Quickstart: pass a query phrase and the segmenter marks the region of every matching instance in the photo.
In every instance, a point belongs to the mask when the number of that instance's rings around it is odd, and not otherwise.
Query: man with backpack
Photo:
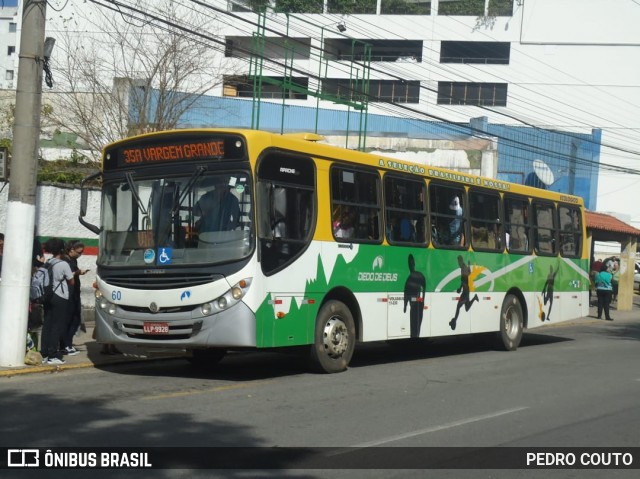
[[[42,330],[41,349],[44,364],[57,365],[65,363],[59,350],[59,346],[67,327],[70,310],[69,304],[70,296],[70,288],[75,284],[74,275],[68,263],[61,258],[65,253],[65,245],[63,240],[59,238],[52,238],[47,241],[45,249],[54,256],[44,266],[50,266],[48,278],[52,287],[52,293],[47,294],[42,298],[44,307],[44,322]]]

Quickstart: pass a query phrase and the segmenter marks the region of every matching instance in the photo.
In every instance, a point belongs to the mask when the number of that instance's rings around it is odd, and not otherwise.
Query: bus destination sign
[[[191,142],[187,143],[158,146],[150,146],[126,148],[121,150],[122,160],[125,165],[129,165],[153,162],[162,162],[178,160],[183,160],[214,157],[224,157],[224,141],[207,141],[205,142]]]
[[[109,167],[123,168],[134,167],[149,164],[167,163],[193,160],[216,159],[240,159],[243,155],[243,143],[238,138],[216,137],[201,137],[168,142],[163,141],[132,143],[117,146],[105,153],[105,168],[110,169]]]

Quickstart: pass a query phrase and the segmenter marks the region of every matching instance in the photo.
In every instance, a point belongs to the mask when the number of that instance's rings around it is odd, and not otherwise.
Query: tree
[[[68,18],[63,19],[63,27],[57,34],[52,64],[56,95],[50,95],[53,108],[51,119],[59,130],[74,133],[94,152],[99,152],[106,144],[137,133],[177,128],[180,119],[199,98],[220,84],[222,76],[220,72],[234,72],[234,61],[219,54],[225,44],[214,36],[218,21],[210,11],[204,12],[181,7],[170,0],[148,4],[144,13],[123,9],[118,12],[85,4]]]

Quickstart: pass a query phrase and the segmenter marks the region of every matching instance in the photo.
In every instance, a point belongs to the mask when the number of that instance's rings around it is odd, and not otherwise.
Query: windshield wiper
[[[185,199],[187,195],[191,192],[195,183],[205,171],[205,166],[199,166],[189,180],[185,186],[178,200],[174,203],[171,213],[172,219],[178,211],[181,205]]]
[[[143,215],[147,215],[148,213],[143,204],[141,199],[138,194],[135,186],[131,172],[126,172],[125,176],[132,195],[133,195],[137,203],[140,210]]]

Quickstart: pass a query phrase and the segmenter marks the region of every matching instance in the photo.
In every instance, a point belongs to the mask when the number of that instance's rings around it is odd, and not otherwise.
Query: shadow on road
[[[311,374],[308,359],[308,346],[272,351],[229,352],[218,364],[206,369],[196,368],[183,358],[162,359],[118,365],[108,364],[97,367],[117,374],[136,375],[155,377],[171,377],[224,380],[237,382],[252,381],[307,374]],[[483,335],[475,335],[422,339],[406,339],[368,343],[357,345],[350,367],[355,368],[472,354],[501,354],[495,347],[495,333]],[[524,333],[520,348],[534,347],[573,340],[572,338],[548,334]]]

